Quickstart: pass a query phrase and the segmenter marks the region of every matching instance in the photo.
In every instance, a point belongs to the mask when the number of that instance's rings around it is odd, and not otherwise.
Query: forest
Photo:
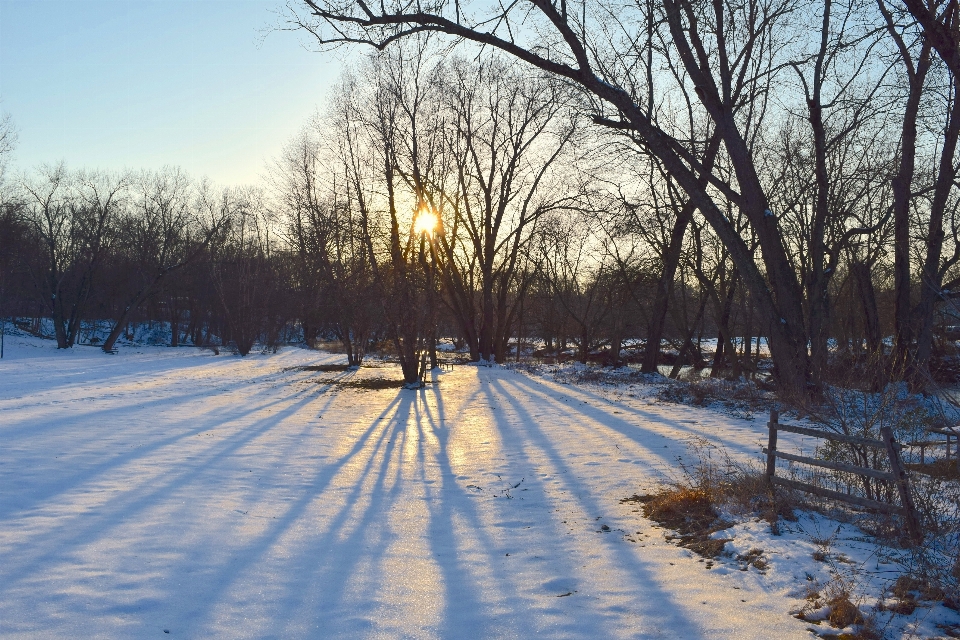
[[[525,355],[661,370],[675,378],[687,366],[717,377],[751,377],[776,386],[784,397],[816,395],[824,385],[855,379],[877,389],[894,377],[921,389],[955,379],[960,292],[957,142],[960,135],[958,7],[954,4],[763,0],[643,3],[625,8],[533,2],[524,9],[442,2],[425,9],[308,0],[288,3],[281,26],[322,47],[374,45],[345,72],[324,106],[265,168],[260,184],[220,186],[172,167],[114,173],[49,164],[3,177],[0,216],[0,315],[37,330],[49,318],[61,349],[92,340],[109,353],[134,322],[165,322],[171,327],[171,345],[228,347],[241,354],[291,341],[337,341],[353,366],[374,350],[395,357],[412,385],[437,363],[438,344],[452,344],[472,361],[503,361]],[[3,122],[3,158],[10,158],[16,138],[14,120]],[[108,336],[91,338],[94,323],[110,325]]]

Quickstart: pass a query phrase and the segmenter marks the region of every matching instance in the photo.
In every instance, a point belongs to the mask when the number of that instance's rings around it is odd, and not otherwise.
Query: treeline
[[[815,55],[771,67],[785,53],[768,40],[760,52],[737,40],[744,59],[715,69],[716,105],[704,96],[685,59],[638,60],[649,73],[631,95],[645,100],[608,109],[612,97],[578,77],[571,81],[488,51],[460,58],[420,35],[366,59],[340,81],[325,111],[290,141],[259,187],[223,189],[188,178],[176,169],[117,175],[44,167],[7,184],[0,227],[0,316],[51,317],[60,347],[72,346],[83,320],[109,320],[114,328],[102,346],[109,351],[131,321],[162,320],[173,326],[172,343],[233,344],[241,354],[297,331],[310,346],[320,337],[339,339],[353,365],[373,346],[389,345],[412,384],[435,362],[438,339],[452,337],[475,360],[505,361],[527,343],[552,354],[573,347],[579,359],[621,364],[628,343],[647,372],[662,364],[712,366],[714,376],[755,373],[763,337],[772,351],[775,377],[788,392],[816,388],[853,363],[871,361],[923,385],[952,348],[941,327],[952,323],[952,291],[959,283],[956,144],[960,129],[954,75],[908,16],[846,4],[843,24],[819,14],[823,38],[794,37],[790,57],[810,46]],[[645,32],[645,47],[677,43],[670,19]],[[709,67],[720,54],[707,48],[691,64]],[[652,90],[666,73],[676,82],[660,95]],[[716,28],[681,16],[682,30]],[[772,34],[771,24],[761,24],[753,38]],[[704,354],[703,340],[715,340],[716,348]],[[748,20],[738,9],[729,20]]]
[[[722,307],[731,290],[745,289],[771,350],[781,388],[793,397],[815,393],[830,376],[834,338],[842,351],[881,346],[883,337],[893,334],[893,354],[883,353],[883,369],[901,371],[917,384],[928,378],[936,344],[937,308],[945,305],[956,287],[957,138],[960,133],[960,31],[957,4],[906,0],[800,2],[796,0],[674,0],[626,5],[597,1],[496,4],[465,1],[413,7],[393,1],[374,6],[350,0],[304,0],[287,4],[286,23],[326,46],[354,46],[360,42],[389,52],[436,32],[445,35],[442,44],[469,43],[485,54],[497,50],[571,89],[587,117],[622,140],[622,200],[641,214],[654,209],[652,230],[665,275],[673,275],[690,251],[714,254],[726,277],[706,297],[706,306]],[[691,271],[703,291],[712,273],[695,260]],[[664,277],[657,291],[668,290],[677,279]],[[850,305],[862,310],[855,322]],[[883,323],[892,312],[893,327]]]
[[[112,327],[102,346],[109,352],[131,321],[159,320],[171,323],[173,347],[183,338],[197,345],[218,344],[223,339],[233,340],[244,354],[255,340],[286,318],[264,325],[258,317],[253,329],[247,316],[272,307],[283,294],[274,288],[279,282],[259,282],[260,273],[277,276],[268,248],[263,199],[259,190],[217,189],[204,182],[195,182],[178,169],[122,174],[68,170],[62,165],[42,167],[8,189],[0,219],[0,313],[5,316],[51,319],[59,348],[69,348],[78,341],[83,321],[109,320]]]

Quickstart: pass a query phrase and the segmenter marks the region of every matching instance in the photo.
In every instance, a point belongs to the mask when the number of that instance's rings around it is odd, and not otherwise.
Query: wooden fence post
[[[880,430],[890,460],[891,470],[895,477],[908,532],[913,541],[919,544],[923,539],[915,506],[911,496],[906,472],[904,468],[892,430],[888,425]]]
[[[775,475],[776,463],[776,455],[777,433],[779,414],[777,409],[770,409],[770,418],[768,424],[769,434],[767,452],[767,466],[766,473],[768,484]]]

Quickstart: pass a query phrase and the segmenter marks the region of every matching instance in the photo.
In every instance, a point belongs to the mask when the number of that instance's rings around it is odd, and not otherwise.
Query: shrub
[[[699,378],[692,381],[674,381],[661,387],[657,397],[662,401],[699,406],[715,406],[739,418],[752,419],[752,413],[763,410],[769,406],[771,399],[768,394],[760,389],[755,382],[741,379],[734,381],[712,378]]]
[[[631,496],[620,501],[640,503],[645,516],[678,533],[674,538],[679,544],[705,557],[713,558],[720,554],[728,539],[714,539],[710,535],[731,525],[721,517],[722,512],[759,514],[770,523],[774,534],[778,532],[777,523],[780,517],[794,520],[793,510],[797,505],[794,494],[786,491],[773,492],[767,482],[759,465],[747,465],[734,462],[725,452],[702,439],[694,443],[695,461],[694,465],[681,464],[682,476],[660,488],[656,493]],[[766,566],[761,557],[762,549],[755,557],[741,558],[742,562],[760,569]]]

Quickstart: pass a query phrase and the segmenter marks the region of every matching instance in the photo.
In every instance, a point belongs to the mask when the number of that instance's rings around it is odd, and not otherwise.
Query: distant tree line
[[[354,3],[290,3],[290,19],[323,41],[392,42],[345,74],[325,109],[288,144],[260,187],[223,189],[188,178],[176,169],[117,175],[44,167],[4,183],[0,241],[0,315],[52,319],[59,346],[75,344],[83,320],[109,320],[114,328],[102,347],[108,351],[130,323],[150,319],[171,323],[173,344],[233,344],[242,355],[296,332],[311,347],[321,338],[338,340],[354,366],[373,348],[389,347],[412,384],[436,363],[438,340],[451,339],[474,360],[506,361],[528,346],[542,355],[621,364],[628,356],[646,370],[712,367],[712,376],[753,375],[768,344],[776,383],[788,394],[808,394],[864,363],[873,363],[877,384],[893,370],[920,387],[940,375],[952,375],[954,290],[960,290],[957,149],[960,126],[957,76],[942,38],[950,38],[957,12],[919,15],[917,7],[867,3],[715,2],[668,1],[602,17],[602,6],[536,4],[532,23],[491,33],[438,5],[437,13],[372,12]],[[488,46],[459,56],[424,32],[442,31]],[[513,24],[509,8],[498,24]],[[602,24],[619,24],[616,37]]]

